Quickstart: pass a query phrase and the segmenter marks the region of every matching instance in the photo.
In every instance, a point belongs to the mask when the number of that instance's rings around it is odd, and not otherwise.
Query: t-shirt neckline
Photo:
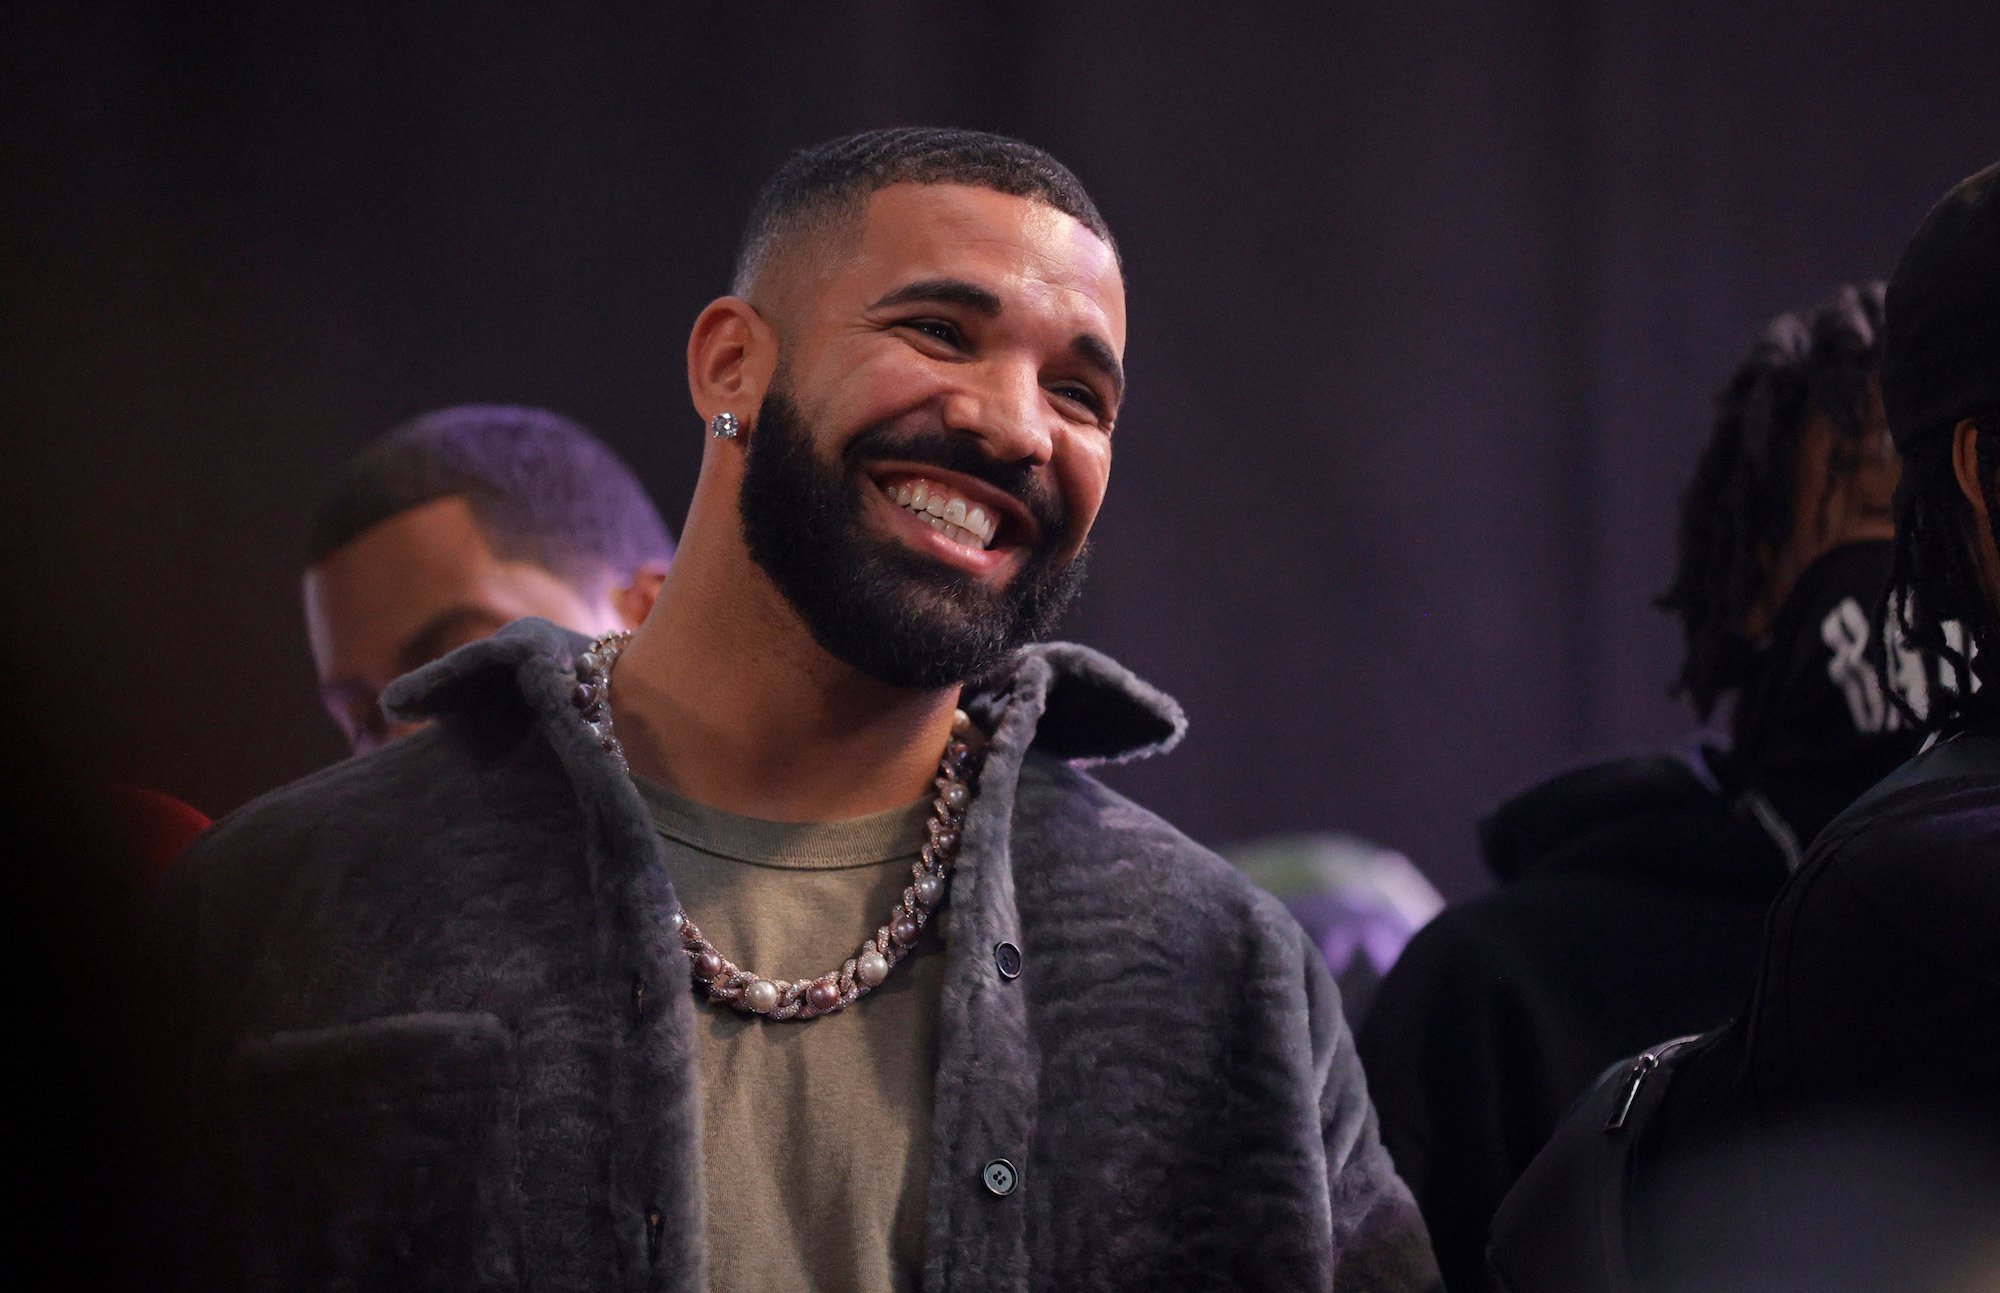
[[[720,858],[774,868],[828,870],[881,864],[916,856],[926,839],[930,799],[841,821],[809,823],[778,822],[732,814],[699,802],[663,785],[634,776],[634,781],[657,831],[679,843]]]

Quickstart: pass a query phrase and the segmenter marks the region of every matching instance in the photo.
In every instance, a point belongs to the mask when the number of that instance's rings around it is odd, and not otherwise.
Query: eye
[[[1103,402],[1094,388],[1084,385],[1069,383],[1050,388],[1051,393],[1081,406],[1097,416],[1101,416],[1104,410]]]
[[[957,325],[947,320],[929,317],[901,320],[897,325],[920,333],[954,349],[964,349],[964,337]]]

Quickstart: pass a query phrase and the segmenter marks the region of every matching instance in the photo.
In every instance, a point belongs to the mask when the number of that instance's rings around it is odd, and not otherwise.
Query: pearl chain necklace
[[[694,979],[706,989],[709,1001],[777,1021],[810,1019],[842,1010],[882,983],[893,968],[905,958],[945,898],[950,871],[960,849],[963,818],[971,800],[979,756],[971,747],[972,723],[962,709],[954,712],[953,730],[940,761],[926,843],[912,869],[912,878],[889,917],[837,970],[812,979],[777,980],[740,968],[720,953],[682,909],[669,918],[690,960]],[[631,635],[623,630],[598,637],[576,661],[572,701],[605,752],[629,775],[629,765],[613,729],[608,694],[611,671]]]

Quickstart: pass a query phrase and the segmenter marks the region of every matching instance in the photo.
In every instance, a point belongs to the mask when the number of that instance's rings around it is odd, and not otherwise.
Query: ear
[[[776,370],[778,349],[775,331],[746,300],[727,295],[713,301],[699,314],[690,334],[687,353],[689,388],[694,405],[705,425],[719,412],[733,412],[746,429],[751,426]]]
[[[1956,425],[1953,432],[1952,459],[1953,470],[1961,492],[1976,513],[1982,533],[1990,529],[1986,497],[1985,482],[1981,476],[1977,442],[1978,424],[1972,419],[1964,419]],[[1995,464],[1988,464],[1988,470],[1994,469]]]
[[[658,561],[643,563],[634,573],[630,581],[612,588],[610,598],[614,610],[625,629],[636,630],[643,624],[657,599],[668,570],[668,562]]]

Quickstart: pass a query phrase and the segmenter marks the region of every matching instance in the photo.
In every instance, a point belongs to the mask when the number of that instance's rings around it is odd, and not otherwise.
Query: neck
[[[737,815],[787,822],[835,821],[906,805],[926,797],[951,728],[958,690],[920,691],[891,687],[860,674],[821,649],[797,614],[747,555],[681,548],[654,609],[623,651],[610,688],[613,722],[635,775],[659,782],[700,803]]]

